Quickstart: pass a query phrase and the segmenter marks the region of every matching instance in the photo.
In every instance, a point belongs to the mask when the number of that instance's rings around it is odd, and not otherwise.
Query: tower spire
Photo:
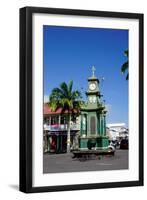
[[[92,77],[95,77],[95,72],[96,70],[93,64],[92,69]]]

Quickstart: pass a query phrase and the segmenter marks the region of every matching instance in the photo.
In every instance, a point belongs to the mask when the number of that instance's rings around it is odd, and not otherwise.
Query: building
[[[59,109],[54,112],[52,111],[47,102],[44,105],[44,136],[43,134],[44,140],[44,152],[49,152],[62,153],[66,152],[67,144],[67,112],[62,113],[62,109]],[[78,144],[77,139],[79,134],[80,128],[80,118],[78,115],[74,115],[72,118],[71,123],[71,148],[76,148]]]
[[[122,139],[123,138],[128,138],[129,134],[128,136],[128,128],[127,128],[125,123],[114,123],[112,124],[107,124],[107,134],[109,138],[109,140],[118,140],[118,141]]]

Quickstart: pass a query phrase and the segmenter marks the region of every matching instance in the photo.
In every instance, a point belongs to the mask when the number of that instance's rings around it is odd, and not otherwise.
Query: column
[[[102,136],[104,136],[104,117],[103,113],[101,117],[102,129]]]
[[[51,125],[51,116],[49,116],[49,125]]]
[[[58,118],[58,123],[60,126],[61,122],[61,115],[59,115]]]
[[[86,132],[86,131],[87,121],[86,123],[87,119],[85,118],[87,118],[85,114],[84,113],[82,120],[82,132],[85,136]]]
[[[57,140],[56,147],[56,152],[59,152],[59,143],[60,141],[59,142],[59,138],[60,140],[59,135],[56,135]]]
[[[50,136],[48,136],[48,153],[50,150]]]
[[[80,135],[82,135],[83,131],[83,127],[82,123],[83,119],[83,115],[81,113],[81,131]]]
[[[99,117],[100,121],[99,122],[99,133],[101,137],[102,134],[102,117],[100,113]]]
[[[97,115],[97,135],[100,135],[100,116],[98,112]]]
[[[101,134],[103,137],[103,115],[101,115]]]
[[[106,116],[104,114],[104,136],[106,136]]]

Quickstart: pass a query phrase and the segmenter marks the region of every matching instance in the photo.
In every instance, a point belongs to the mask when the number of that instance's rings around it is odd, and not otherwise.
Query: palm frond
[[[57,95],[62,94],[63,91],[59,88],[54,88],[52,91],[52,93],[59,94]]]
[[[124,51],[124,56],[128,57],[127,58],[127,60],[121,67],[121,71],[123,74],[127,71],[128,73],[129,67],[129,63],[128,59],[129,53],[128,49]],[[129,78],[129,75],[127,72],[126,80],[130,79]]]
[[[74,101],[75,100],[81,99],[81,93],[77,90],[75,91],[73,91],[71,97]]]
[[[124,51],[124,54],[127,58],[129,54],[128,49]]]
[[[121,67],[121,72],[124,73],[125,73],[125,72],[128,68],[128,61],[124,63]]]
[[[59,105],[58,101],[53,100],[55,101],[51,100],[49,103],[49,105],[52,111],[56,111],[58,109]]]
[[[69,93],[73,92],[72,91],[73,83],[72,79],[69,83],[68,88]]]
[[[51,95],[49,97],[50,101],[52,99],[56,100],[60,99],[63,95],[62,89],[61,91],[59,88],[54,88],[52,91]]]
[[[63,94],[65,97],[68,96],[68,87],[66,83],[64,82],[63,81],[60,85],[60,89],[61,89]]]

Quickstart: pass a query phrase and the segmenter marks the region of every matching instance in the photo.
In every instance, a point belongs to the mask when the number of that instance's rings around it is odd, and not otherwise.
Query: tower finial
[[[92,77],[95,77],[95,74],[94,74],[96,70],[93,64],[92,69]]]

